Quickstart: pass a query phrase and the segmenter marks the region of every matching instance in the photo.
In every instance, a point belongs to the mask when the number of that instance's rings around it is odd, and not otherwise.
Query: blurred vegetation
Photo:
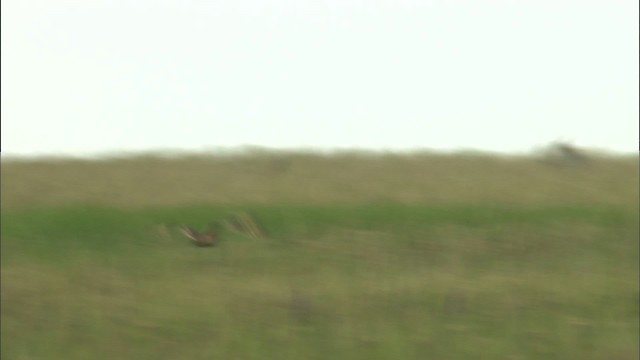
[[[638,156],[614,157],[594,156],[575,159],[558,152],[542,152],[537,156],[493,156],[482,154],[439,154],[425,153],[403,154],[341,153],[330,155],[299,153],[255,151],[235,154],[167,156],[153,155],[95,160],[65,159],[21,160],[2,159],[2,207],[6,209],[44,205],[61,205],[75,203],[136,207],[201,203],[234,204],[242,203],[253,204],[295,203],[303,204],[370,203],[395,203],[456,204],[483,203],[525,205],[548,204],[602,204],[632,206],[638,205]]]
[[[64,159],[2,162],[1,321],[1,359],[574,359],[638,359],[639,275],[638,167],[637,158],[588,157],[585,161],[553,156],[499,158],[475,154],[442,155],[426,154],[405,155],[257,153],[231,156],[141,157],[89,161]],[[220,244],[213,248],[196,248],[176,230],[181,223],[203,228],[212,222],[220,224],[239,211],[246,212],[266,234],[258,239],[219,226]]]

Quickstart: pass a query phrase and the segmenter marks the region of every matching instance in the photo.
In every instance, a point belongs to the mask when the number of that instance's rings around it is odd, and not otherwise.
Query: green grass
[[[212,359],[298,359],[302,358],[385,359],[498,359],[635,358],[638,354],[638,226],[637,212],[605,207],[510,208],[495,206],[448,206],[388,205],[374,206],[265,206],[245,207],[269,234],[267,239],[254,239],[223,231],[220,247],[207,249],[194,248],[171,227],[179,223],[198,225],[221,219],[238,208],[213,206],[136,209],[90,207],[42,208],[2,214],[2,359],[79,359]]]
[[[64,159],[2,162],[1,295],[1,359],[9,359],[564,359],[638,359],[639,246],[638,157],[616,158],[592,157],[588,162],[572,164],[529,157],[490,157],[482,155],[393,155],[341,154],[330,156],[276,153],[235,156],[197,156],[169,159],[145,157],[91,161]],[[225,219],[236,211],[247,211],[266,232],[266,239],[255,239],[221,228],[221,243],[215,248],[195,248],[176,229],[182,223],[200,228]]]

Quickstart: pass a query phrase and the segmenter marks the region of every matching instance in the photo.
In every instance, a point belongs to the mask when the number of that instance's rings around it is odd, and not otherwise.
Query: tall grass
[[[268,155],[249,157],[138,158],[102,161],[2,162],[1,320],[1,359],[574,359],[634,359],[638,357],[638,264],[637,164],[629,159],[594,159],[587,164],[550,164],[527,158],[493,158],[473,156],[368,156]],[[220,244],[213,248],[195,248],[175,229],[180,223],[200,227],[223,221],[239,210],[249,213],[266,235],[256,239],[220,226]]]
[[[192,156],[169,158],[154,156],[96,160],[76,160],[68,159],[23,161],[2,160],[2,205],[4,209],[45,205],[60,205],[72,203],[99,204],[114,206],[149,206],[203,203],[234,204],[244,203],[255,204],[292,203],[304,204],[385,203],[467,204],[471,203],[527,205],[546,204],[566,205],[573,204],[602,204],[632,206],[638,205],[638,157],[606,158],[595,157],[584,163],[556,163],[533,157],[494,157],[483,155],[439,155],[435,154],[391,155],[342,154],[328,156],[315,154],[259,153],[222,156]]]

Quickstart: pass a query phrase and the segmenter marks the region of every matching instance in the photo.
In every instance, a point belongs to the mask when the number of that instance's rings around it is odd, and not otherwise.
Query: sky
[[[638,152],[639,90],[638,0],[166,0],[2,0],[1,154],[5,155],[75,155],[162,150],[201,150],[252,145],[275,148],[409,150],[418,149],[523,152],[556,141],[620,152]]]

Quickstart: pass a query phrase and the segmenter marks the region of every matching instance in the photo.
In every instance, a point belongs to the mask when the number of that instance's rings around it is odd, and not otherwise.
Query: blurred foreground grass
[[[384,157],[378,158],[299,156],[286,160],[264,156],[235,159],[132,159],[104,161],[14,162],[2,163],[1,359],[601,359],[636,359],[638,355],[638,250],[637,164],[629,159],[597,160],[585,166],[552,166],[529,159]],[[183,223],[201,227],[212,221],[221,221],[236,210],[247,211],[266,232],[266,239],[254,239],[223,230],[218,248],[194,248],[174,228]]]

